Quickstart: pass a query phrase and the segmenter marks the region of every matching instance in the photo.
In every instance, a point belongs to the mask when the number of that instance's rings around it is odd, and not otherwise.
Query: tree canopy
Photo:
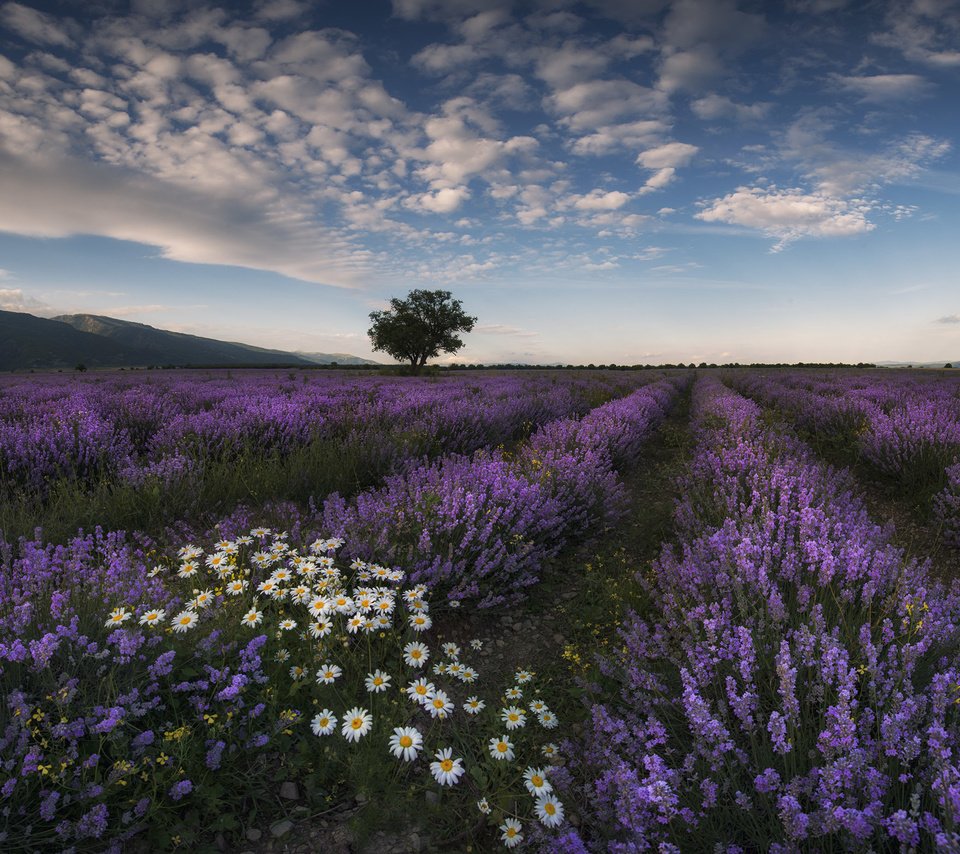
[[[457,333],[471,331],[477,319],[464,313],[460,300],[453,299],[450,291],[414,289],[405,299],[391,298],[389,310],[370,312],[372,326],[368,331],[374,350],[384,351],[399,361],[409,362],[413,373],[418,373],[430,358],[434,358],[442,352],[452,353],[462,348],[463,342]]]

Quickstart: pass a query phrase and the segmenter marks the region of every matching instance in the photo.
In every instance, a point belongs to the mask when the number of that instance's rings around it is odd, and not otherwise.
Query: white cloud
[[[42,316],[56,313],[48,303],[28,295],[20,288],[0,288],[0,311],[22,312]],[[0,282],[6,277],[6,271],[0,270]]]
[[[769,102],[757,102],[753,104],[743,104],[735,102],[728,97],[712,93],[691,102],[691,108],[695,115],[706,121],[714,121],[722,119],[729,119],[742,124],[759,121],[766,117],[773,105]]]
[[[584,195],[573,195],[564,200],[562,206],[569,206],[582,211],[601,211],[618,210],[631,200],[630,194],[618,191],[606,191],[595,189]]]
[[[52,16],[15,2],[9,2],[0,7],[0,20],[6,26],[24,38],[35,43],[63,46],[67,47],[73,45],[73,40],[62,25]]]
[[[667,167],[678,167],[687,165],[693,157],[700,149],[696,146],[680,142],[672,142],[641,152],[637,157],[636,162],[649,169],[661,169]]]
[[[799,189],[779,189],[775,187],[741,187],[722,198],[716,199],[694,216],[702,221],[726,223],[756,229],[778,239],[775,250],[782,248],[788,243],[802,237],[848,237],[870,232],[875,226],[865,217],[870,208],[866,203],[829,196],[824,193],[806,193]]]
[[[666,106],[661,93],[625,79],[611,80],[596,80],[579,83],[556,92],[546,99],[550,109],[561,116],[562,123],[575,132],[594,132],[596,128],[613,124],[615,119],[641,117],[652,113],[654,117]]]
[[[960,315],[955,314],[939,317],[935,322],[940,324],[953,325],[960,324]]]
[[[711,45],[700,45],[691,49],[670,53],[665,56],[660,67],[660,74],[657,84],[658,88],[669,94],[680,92],[698,92],[725,76],[725,67]]]
[[[841,88],[860,96],[861,101],[871,103],[880,103],[922,97],[929,94],[932,86],[924,77],[914,74],[882,74],[878,75],[854,76],[839,76],[835,78]]]
[[[446,187],[431,193],[426,193],[409,198],[406,202],[406,206],[412,209],[433,213],[450,213],[458,209],[463,202],[471,195],[466,187]]]
[[[334,232],[318,227],[307,218],[278,199],[266,206],[240,196],[218,198],[104,167],[76,161],[23,160],[0,157],[0,178],[5,190],[0,196],[0,231],[34,237],[60,237],[88,234],[158,246],[164,258],[200,264],[220,264],[272,271],[307,281],[344,286],[357,284],[357,260],[350,244]]]

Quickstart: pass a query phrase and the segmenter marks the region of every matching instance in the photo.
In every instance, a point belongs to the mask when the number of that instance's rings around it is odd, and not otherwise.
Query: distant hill
[[[265,365],[306,366],[318,364],[365,364],[370,362],[344,354],[298,354],[163,330],[142,324],[109,317],[85,314],[65,315],[47,319],[24,313],[0,311],[0,370],[27,369],[72,368],[81,362],[88,367],[129,367],[155,365],[196,366],[248,366]]]
[[[82,361],[87,367],[128,366],[152,363],[151,354],[57,321],[18,312],[0,311],[0,370],[35,368],[72,368]]]
[[[301,351],[295,351],[295,355],[314,363],[319,364],[358,365],[378,365],[382,363],[347,354],[341,353],[328,354],[320,353],[305,353]]]

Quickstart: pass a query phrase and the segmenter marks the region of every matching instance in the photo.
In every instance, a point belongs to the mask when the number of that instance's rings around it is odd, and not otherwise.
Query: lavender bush
[[[678,548],[668,547],[641,580],[647,603],[621,631],[624,653],[602,665],[608,692],[594,704],[586,754],[579,771],[592,814],[583,844],[594,850],[774,850],[959,850],[960,793],[957,642],[960,596],[929,580],[926,565],[905,558],[868,517],[848,475],[820,464],[799,441],[762,423],[755,405],[711,380],[701,380],[694,392],[698,444],[677,513]]]
[[[628,465],[665,415],[665,409],[677,395],[677,381],[662,380],[595,409],[579,421],[564,419],[544,426],[513,456],[498,452],[446,458],[386,479],[385,487],[361,493],[351,502],[334,494],[324,504],[324,528],[349,541],[355,555],[369,559],[375,553],[406,568],[414,579],[428,583],[453,601],[474,600],[483,608],[514,600],[539,579],[540,568],[570,540],[595,527],[600,531],[619,517],[625,496],[613,465]]]

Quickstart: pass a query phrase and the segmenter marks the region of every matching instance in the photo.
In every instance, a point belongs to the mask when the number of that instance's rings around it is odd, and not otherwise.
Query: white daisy
[[[235,580],[228,583],[225,588],[225,592],[230,595],[237,596],[244,592],[248,585],[247,580]]]
[[[454,708],[454,704],[443,690],[435,690],[427,700],[424,705],[430,713],[431,717],[444,719]]]
[[[541,768],[535,768],[531,766],[526,769],[523,776],[524,783],[528,791],[532,796],[537,797],[542,794],[552,791],[552,785],[546,780],[546,772]]]
[[[320,684],[331,684],[342,674],[342,670],[338,665],[331,663],[325,663],[317,672],[317,682]]]
[[[165,611],[162,609],[147,610],[140,618],[139,621],[140,625],[153,627],[161,624],[165,617]]]
[[[548,710],[545,710],[537,716],[540,723],[545,729],[553,729],[558,726],[559,722],[555,714]]]
[[[344,715],[341,728],[342,735],[349,741],[355,742],[367,734],[370,730],[372,726],[372,716],[368,711],[359,707],[356,707],[347,711]]]
[[[477,671],[470,667],[464,667],[462,671],[460,672],[458,677],[462,683],[471,684],[478,680],[478,675]]]
[[[329,635],[332,630],[332,623],[329,621],[322,618],[311,623],[309,629],[310,635],[314,638],[321,638]]]
[[[409,624],[412,629],[417,632],[420,632],[428,630],[432,627],[432,619],[428,614],[422,613],[417,613],[411,615],[408,619]]]
[[[548,827],[555,827],[562,823],[564,818],[564,812],[562,803],[550,792],[538,795],[535,805],[535,811],[541,823]]]
[[[290,676],[293,680],[298,681],[304,678],[306,674],[306,672],[304,668],[298,665],[292,665],[289,671]]]
[[[410,699],[422,705],[426,704],[433,693],[435,689],[435,685],[424,677],[409,683],[407,688],[405,689],[406,693]]]
[[[553,759],[559,755],[559,750],[557,745],[553,743],[546,743],[541,749],[542,754],[548,759]]]
[[[491,815],[492,810],[486,796],[477,802],[477,807],[480,812],[485,815]]]
[[[371,674],[368,674],[365,680],[365,686],[367,691],[373,693],[381,693],[386,691],[393,677],[378,669]]]
[[[396,758],[411,761],[415,759],[423,746],[423,739],[421,734],[416,728],[408,727],[396,727],[389,741],[389,749]]]
[[[512,848],[520,844],[524,837],[521,831],[522,825],[518,820],[511,818],[507,818],[499,828],[501,831],[501,840],[506,848]]]
[[[180,633],[185,632],[195,626],[199,620],[199,616],[195,611],[187,609],[182,611],[173,618],[171,622],[174,631]]]
[[[337,723],[337,719],[333,712],[328,709],[324,709],[313,718],[311,725],[314,734],[318,736],[322,736],[331,734],[335,728]]]
[[[517,700],[522,699],[523,694],[521,689],[518,687],[512,687],[507,689],[504,693],[506,699],[511,700]]]
[[[526,723],[526,711],[515,706],[511,706],[501,710],[500,716],[508,730],[513,730],[523,728]]]
[[[442,647],[444,654],[451,659],[458,659],[460,654],[460,649],[457,644],[450,642],[442,644]]]
[[[441,785],[454,785],[465,772],[462,758],[452,758],[452,748],[445,748],[435,754],[436,761],[431,762],[430,767],[431,772],[436,780]]]
[[[279,622],[279,626],[280,630],[285,631],[289,631],[293,630],[297,627],[297,623],[294,619],[286,618]]]
[[[263,618],[263,612],[252,607],[242,618],[240,622],[244,625],[251,626],[251,627],[259,625]]]
[[[113,610],[105,623],[106,626],[112,626],[121,624],[130,618],[133,615],[123,607]]]
[[[507,736],[504,735],[499,738],[495,737],[490,739],[488,743],[488,749],[493,759],[500,761],[504,760],[509,761],[513,760],[515,755],[513,749],[514,745],[510,742]]]
[[[518,684],[524,684],[530,681],[534,678],[534,673],[530,671],[524,670],[520,670],[515,673],[515,679]]]
[[[195,607],[203,609],[210,606],[214,600],[214,594],[209,590],[203,590],[196,594],[192,602]]]
[[[462,708],[470,715],[476,715],[485,708],[485,703],[476,696],[472,696],[467,698]]]

